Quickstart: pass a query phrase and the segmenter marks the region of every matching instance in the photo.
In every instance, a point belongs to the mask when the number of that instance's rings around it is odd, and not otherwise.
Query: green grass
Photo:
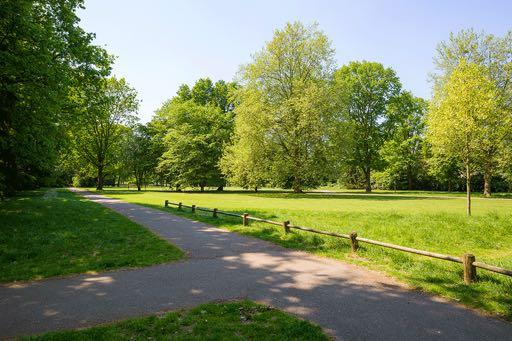
[[[184,192],[180,193],[155,190],[145,192],[111,189],[103,192],[109,196],[186,216],[228,229],[274,242],[289,248],[300,249],[383,271],[407,283],[414,288],[441,295],[512,320],[512,278],[478,269],[478,282],[468,286],[462,282],[462,265],[410,254],[361,243],[357,256],[351,256],[348,241],[298,231],[285,235],[279,227],[254,223],[247,227],[241,226],[241,219],[222,216],[216,220],[204,213],[191,214],[188,210],[179,211],[175,208],[162,208],[165,200],[241,213],[246,212],[252,215],[279,221],[290,220],[292,224],[344,233],[356,230],[359,236],[425,250],[460,256],[467,251],[475,254],[478,261],[512,269],[512,200],[475,198],[473,202],[473,217],[465,217],[465,199],[452,195],[415,193],[400,195],[375,193],[371,195],[348,193],[329,194],[313,193],[299,195],[287,192],[271,191],[258,193],[250,192]]]
[[[183,257],[182,251],[126,218],[100,205],[82,198],[66,190],[39,190],[22,192],[18,195],[0,203],[0,282],[39,279],[52,276],[101,271],[124,267],[136,267],[178,260]]]
[[[329,340],[320,327],[275,309],[248,301],[204,304],[191,310],[174,312],[161,315],[141,318],[75,331],[54,332],[25,339],[30,340],[146,340],[154,339],[163,340],[301,340]]]

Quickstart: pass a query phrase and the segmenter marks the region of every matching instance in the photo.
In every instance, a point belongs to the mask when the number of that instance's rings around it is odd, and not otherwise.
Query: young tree
[[[326,120],[329,114],[328,101],[328,82],[332,73],[333,51],[327,38],[315,25],[307,27],[297,22],[292,24],[288,23],[282,30],[275,31],[273,39],[258,53],[254,55],[252,63],[244,66],[240,75],[244,87],[237,92],[236,125],[238,134],[233,141],[234,145],[230,150],[233,154],[225,157],[234,160],[242,160],[249,155],[253,158],[265,155],[265,159],[253,160],[253,165],[267,163],[268,177],[272,184],[292,188],[296,192],[301,192],[303,188],[317,184],[322,180],[324,172],[327,167],[325,154]],[[259,167],[250,167],[259,174],[250,175],[252,187],[259,181],[261,172]],[[241,178],[235,172],[238,170],[245,172],[250,170],[238,167],[227,173],[231,179]],[[248,142],[249,137],[262,142],[258,144]],[[242,132],[250,135],[240,136]]]
[[[439,44],[437,48],[437,55],[434,59],[438,73],[434,75],[435,87],[441,87],[448,80],[452,71],[458,66],[461,59],[465,59],[469,63],[474,63],[482,66],[482,70],[496,86],[497,103],[501,106],[497,109],[501,112],[503,120],[495,123],[495,128],[504,134],[495,134],[487,140],[484,152],[485,157],[480,171],[484,178],[484,195],[491,196],[491,181],[502,158],[504,153],[508,152],[508,148],[503,143],[506,133],[512,131],[512,42],[512,30],[502,37],[487,34],[483,32],[479,33],[470,29],[461,31],[456,34],[451,34],[448,40]],[[509,129],[500,129],[503,125],[508,125]]]
[[[342,146],[338,148],[348,153],[347,162],[352,166],[360,169],[364,175],[364,185],[366,192],[371,192],[371,171],[379,167],[381,160],[379,151],[392,130],[393,124],[392,116],[389,111],[389,106],[400,93],[401,87],[399,79],[391,68],[385,68],[382,64],[364,61],[362,62],[352,62],[342,67],[334,73],[333,89],[337,107],[338,120],[345,121],[351,129],[346,130],[354,136],[350,139],[354,144],[350,146]]]
[[[436,89],[428,117],[428,133],[429,140],[433,147],[434,153],[440,153],[458,159],[464,166],[463,174],[466,179],[467,203],[467,216],[471,215],[471,176],[479,167],[485,159],[485,151],[491,135],[501,133],[495,130],[496,124],[500,119],[497,100],[498,96],[496,86],[485,71],[485,67],[462,60],[459,65],[452,72],[442,87]]]
[[[121,153],[121,139],[126,129],[125,125],[132,125],[136,119],[135,114],[138,108],[137,94],[135,90],[128,85],[124,79],[109,78],[104,80],[98,88],[91,88],[85,93],[81,92],[77,94],[84,112],[79,123],[75,126],[74,139],[77,148],[86,162],[94,166],[97,172],[97,189],[102,191],[103,187],[105,169],[115,161],[117,153]]]
[[[400,177],[404,175],[407,181],[407,189],[412,190],[414,186],[414,181],[423,170],[422,159],[422,154],[425,126],[424,121],[428,106],[426,101],[420,98],[415,97],[409,92],[402,92],[389,106],[389,112],[395,123],[390,139],[386,140],[381,148],[380,153],[386,164],[386,172],[395,176]]]

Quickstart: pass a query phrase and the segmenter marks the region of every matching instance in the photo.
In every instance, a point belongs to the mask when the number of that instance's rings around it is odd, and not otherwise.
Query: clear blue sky
[[[214,81],[220,79],[231,80],[241,64],[249,62],[251,54],[261,49],[267,41],[271,40],[274,30],[283,27],[286,22],[299,20],[306,24],[316,21],[331,40],[336,52],[337,65],[341,65],[352,60],[367,60],[380,62],[395,69],[405,88],[412,91],[415,95],[430,98],[429,72],[433,71],[432,61],[437,43],[446,40],[451,32],[470,27],[490,33],[501,35],[512,28],[512,1],[451,1],[447,0],[401,1],[341,1],[244,0],[232,1],[216,0],[146,1],[124,0],[85,0],[86,9],[79,12],[85,30],[97,33],[96,44],[105,46],[109,52],[117,56],[113,74],[124,78],[137,90],[142,101],[139,114],[143,122],[148,121],[159,106],[167,99],[172,97],[181,83],[191,84],[200,77],[209,77]]]

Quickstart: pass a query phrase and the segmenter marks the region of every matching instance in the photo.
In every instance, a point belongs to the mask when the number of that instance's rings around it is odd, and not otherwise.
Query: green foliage
[[[437,88],[428,117],[429,139],[435,153],[448,156],[456,159],[465,166],[461,172],[466,178],[468,197],[467,212],[471,215],[470,194],[471,177],[486,161],[486,146],[494,142],[496,135],[501,135],[499,124],[502,118],[499,112],[497,103],[497,91],[494,83],[486,73],[484,67],[473,63],[468,64],[464,59],[452,72],[444,84]]]
[[[333,87],[336,98],[337,120],[346,123],[342,126],[344,131],[351,135],[349,139],[350,145],[340,146],[342,156],[349,168],[359,170],[362,174],[365,188],[367,192],[371,191],[371,171],[380,168],[382,161],[379,151],[385,141],[389,137],[393,127],[395,116],[389,110],[390,104],[399,96],[401,88],[400,82],[394,71],[378,63],[363,61],[365,62],[352,62],[342,67],[334,73]]]
[[[179,186],[183,185],[198,186],[202,189],[206,186],[216,186],[220,187],[225,184],[218,165],[222,152],[223,145],[228,141],[232,130],[232,114],[223,112],[219,107],[210,104],[204,105],[197,104],[192,100],[187,101],[170,101],[160,109],[158,115],[165,120],[166,133],[163,141],[165,148],[158,167],[174,185]]]
[[[83,162],[91,166],[96,170],[97,178],[97,189],[103,190],[104,172],[107,167],[112,166],[122,156],[122,141],[128,134],[129,130],[128,126],[133,125],[137,118],[134,114],[138,108],[137,92],[128,85],[124,79],[109,78],[102,81],[98,87],[87,88],[83,91],[78,90],[73,98],[83,111],[77,123],[73,127],[72,135],[75,146]]]
[[[154,143],[151,129],[146,126],[137,123],[129,132],[123,147],[123,166],[127,167],[135,178],[138,190],[140,190],[147,177],[156,167],[158,163],[159,152]]]
[[[233,139],[234,146],[229,149],[223,167],[232,182],[245,186],[255,186],[267,180],[272,184],[290,188],[299,193],[304,187],[315,186],[323,180],[327,165],[325,146],[326,132],[326,124],[329,114],[327,98],[329,94],[328,82],[332,69],[333,50],[327,38],[316,26],[306,27],[298,23],[287,24],[284,29],[275,31],[273,39],[258,53],[254,55],[252,63],[242,67],[241,76],[243,87],[237,92],[236,123],[235,135]],[[246,170],[241,163],[228,171],[230,160],[237,160],[242,163],[247,162],[251,165]],[[264,172],[268,172],[268,177],[263,177]]]
[[[128,219],[98,204],[83,199],[68,191],[51,189],[49,190],[23,191],[1,203],[0,212],[0,282],[9,282],[17,280],[30,280],[62,275],[81,273],[89,271],[103,271],[123,267],[138,267],[180,259],[184,256],[180,250]]]
[[[320,327],[309,322],[302,320],[273,308],[248,301],[232,302],[212,303],[200,305],[190,310],[173,312],[168,313],[157,316],[144,317],[86,329],[73,331],[53,332],[29,338],[29,340],[99,340],[118,340],[151,339],[164,340],[168,339],[183,340],[276,340],[329,340]]]
[[[506,175],[510,168],[511,164],[503,161],[510,159],[511,149],[510,141],[512,132],[512,31],[507,32],[502,38],[482,32],[478,33],[470,29],[461,31],[456,34],[451,34],[449,40],[439,44],[435,61],[438,72],[434,77],[436,92],[440,92],[445,83],[449,80],[452,72],[458,67],[461,60],[479,65],[481,70],[494,84],[496,109],[501,117],[501,121],[486,122],[487,126],[494,124],[489,130],[494,132],[481,147],[485,157],[478,172],[484,175],[484,194],[491,195],[491,178],[496,175],[497,170]]]
[[[45,177],[51,176],[60,150],[66,142],[65,126],[75,118],[76,109],[67,96],[71,88],[93,83],[99,78],[108,74],[111,59],[103,49],[91,44],[95,35],[83,31],[78,25],[79,19],[76,14],[77,9],[81,8],[83,2],[79,0],[59,1],[47,1],[7,0],[0,5],[0,176],[0,193],[11,193],[17,189],[39,185]]]
[[[425,125],[424,121],[427,110],[427,102],[420,98],[415,98],[410,92],[402,92],[389,106],[389,111],[395,123],[391,136],[383,144],[380,154],[385,163],[385,168],[384,173],[389,182],[387,188],[395,188],[412,190],[419,181],[422,176],[425,176],[425,167],[423,158]]]

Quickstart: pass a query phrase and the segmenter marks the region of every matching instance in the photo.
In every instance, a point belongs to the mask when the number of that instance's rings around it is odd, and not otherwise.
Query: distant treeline
[[[376,62],[355,61],[336,68],[331,42],[315,25],[289,24],[275,32],[273,39],[254,55],[250,63],[242,66],[235,82],[200,79],[192,86],[182,85],[175,96],[166,102],[147,125],[137,124],[138,95],[124,80],[111,77],[110,70],[113,60],[105,50],[92,44],[93,35],[80,29],[75,12],[82,2],[41,2],[7,1],[1,12],[0,67],[1,135],[0,190],[4,195],[20,189],[44,185],[94,185],[99,189],[133,180],[139,188],[148,183],[166,185],[178,190],[187,186],[224,188],[228,184],[256,190],[264,186],[286,187],[296,191],[334,183],[351,188],[458,190],[471,187],[490,195],[492,191],[509,191],[512,184],[512,33],[500,37],[464,30],[439,44],[435,60],[436,71],[432,77],[433,97],[429,102],[404,89],[395,71]]]

